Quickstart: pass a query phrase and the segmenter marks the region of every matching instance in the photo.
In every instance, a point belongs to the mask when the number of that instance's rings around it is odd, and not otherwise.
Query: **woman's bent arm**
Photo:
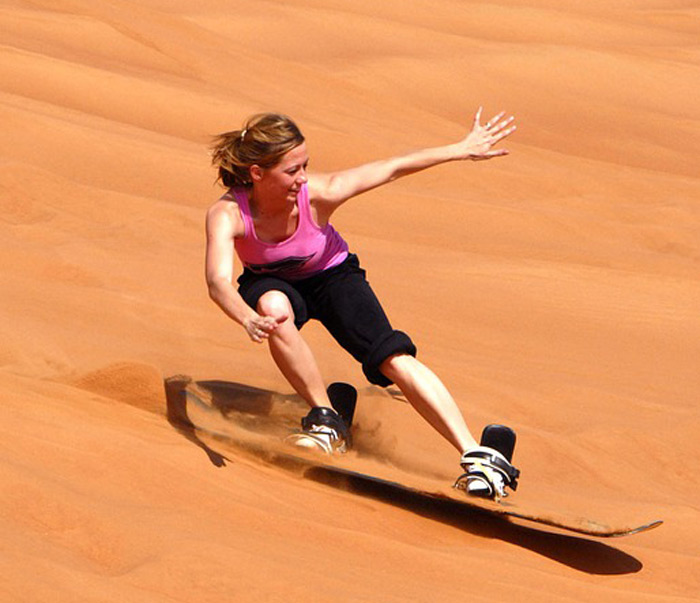
[[[243,227],[236,218],[235,209],[228,204],[217,203],[208,211],[206,223],[207,239],[205,272],[210,298],[232,319],[244,327],[252,341],[260,343],[276,328],[278,323],[273,318],[261,316],[246,303],[233,285],[234,237],[242,233]]]

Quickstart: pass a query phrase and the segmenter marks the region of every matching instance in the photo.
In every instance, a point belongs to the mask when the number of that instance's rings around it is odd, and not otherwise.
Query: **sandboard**
[[[513,518],[586,535],[605,538],[627,536],[650,530],[662,524],[663,520],[656,520],[638,525],[613,526],[602,522],[582,517],[575,517],[521,507],[518,503],[503,499],[499,503],[471,496],[457,489],[445,490],[426,490],[334,465],[329,465],[319,461],[315,462],[303,457],[292,454],[283,454],[280,460],[292,461],[333,474],[388,487],[396,491],[414,495],[437,501],[448,501],[465,508],[505,518]]]
[[[364,473],[353,468],[351,455],[330,456],[299,449],[290,444],[283,445],[284,435],[294,431],[294,424],[279,419],[287,414],[274,407],[282,405],[279,401],[275,402],[272,395],[266,401],[267,406],[263,416],[250,418],[252,404],[242,413],[230,408],[222,412],[221,391],[226,389],[226,385],[219,382],[188,383],[184,388],[187,410],[187,419],[195,427],[227,441],[235,447],[239,444],[241,451],[263,462],[312,477],[321,472],[328,476],[389,488],[395,494],[421,498],[426,501],[449,502],[467,510],[476,511],[505,519],[515,519],[585,535],[605,538],[626,536],[647,531],[663,524],[662,520],[618,525],[583,517],[577,517],[562,513],[519,504],[515,496],[496,502],[471,496],[448,485],[426,488],[414,483],[401,483],[386,476]],[[251,439],[241,436],[241,430],[222,429],[220,420],[217,427],[211,425],[211,414],[217,414],[226,423],[240,421],[246,431],[266,436]],[[212,405],[211,393],[218,388],[219,403]]]

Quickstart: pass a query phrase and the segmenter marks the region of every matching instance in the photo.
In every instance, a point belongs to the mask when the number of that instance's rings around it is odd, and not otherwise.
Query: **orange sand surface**
[[[700,448],[700,123],[700,2],[687,0],[515,0],[499,3],[446,0],[139,0],[1,0],[0,5],[0,313],[0,600],[9,602],[438,601],[562,601],[695,602],[700,591],[700,510],[697,465]],[[166,400],[164,378],[179,374],[234,383],[285,397],[292,392],[262,347],[255,345],[209,301],[203,279],[203,212],[220,195],[206,151],[210,135],[237,127],[252,112],[275,110],[293,115],[307,136],[313,169],[337,169],[415,148],[457,141],[480,104],[489,116],[504,108],[517,116],[518,131],[505,145],[512,155],[491,162],[447,164],[362,195],[337,212],[334,223],[359,255],[395,326],[412,334],[423,360],[447,383],[476,434],[489,422],[506,422],[519,432],[515,462],[524,472],[515,500],[525,505],[544,501],[565,513],[636,522],[665,519],[657,530],[615,541],[581,538],[478,516],[453,518],[431,509],[314,482],[232,450],[229,442],[182,429]],[[361,389],[357,437],[370,463],[451,481],[459,471],[456,454],[404,403],[366,383],[358,366],[315,324],[304,329],[328,380],[346,380]]]

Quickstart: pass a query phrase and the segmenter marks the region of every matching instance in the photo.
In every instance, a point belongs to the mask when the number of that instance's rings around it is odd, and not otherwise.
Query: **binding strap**
[[[463,466],[472,464],[484,460],[489,465],[503,474],[506,480],[506,484],[515,491],[517,488],[517,480],[521,472],[505,459],[501,454],[494,450],[487,447],[479,447],[465,452],[461,460]]]

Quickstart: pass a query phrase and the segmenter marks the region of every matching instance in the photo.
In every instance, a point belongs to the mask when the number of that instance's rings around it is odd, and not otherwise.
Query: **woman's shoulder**
[[[308,193],[309,199],[312,203],[317,202],[322,202],[326,200],[327,192],[329,185],[329,175],[322,173],[309,173],[306,185]]]
[[[228,232],[234,237],[239,237],[244,236],[245,232],[244,222],[238,200],[232,191],[228,191],[212,204],[207,211],[206,222],[209,231]]]

